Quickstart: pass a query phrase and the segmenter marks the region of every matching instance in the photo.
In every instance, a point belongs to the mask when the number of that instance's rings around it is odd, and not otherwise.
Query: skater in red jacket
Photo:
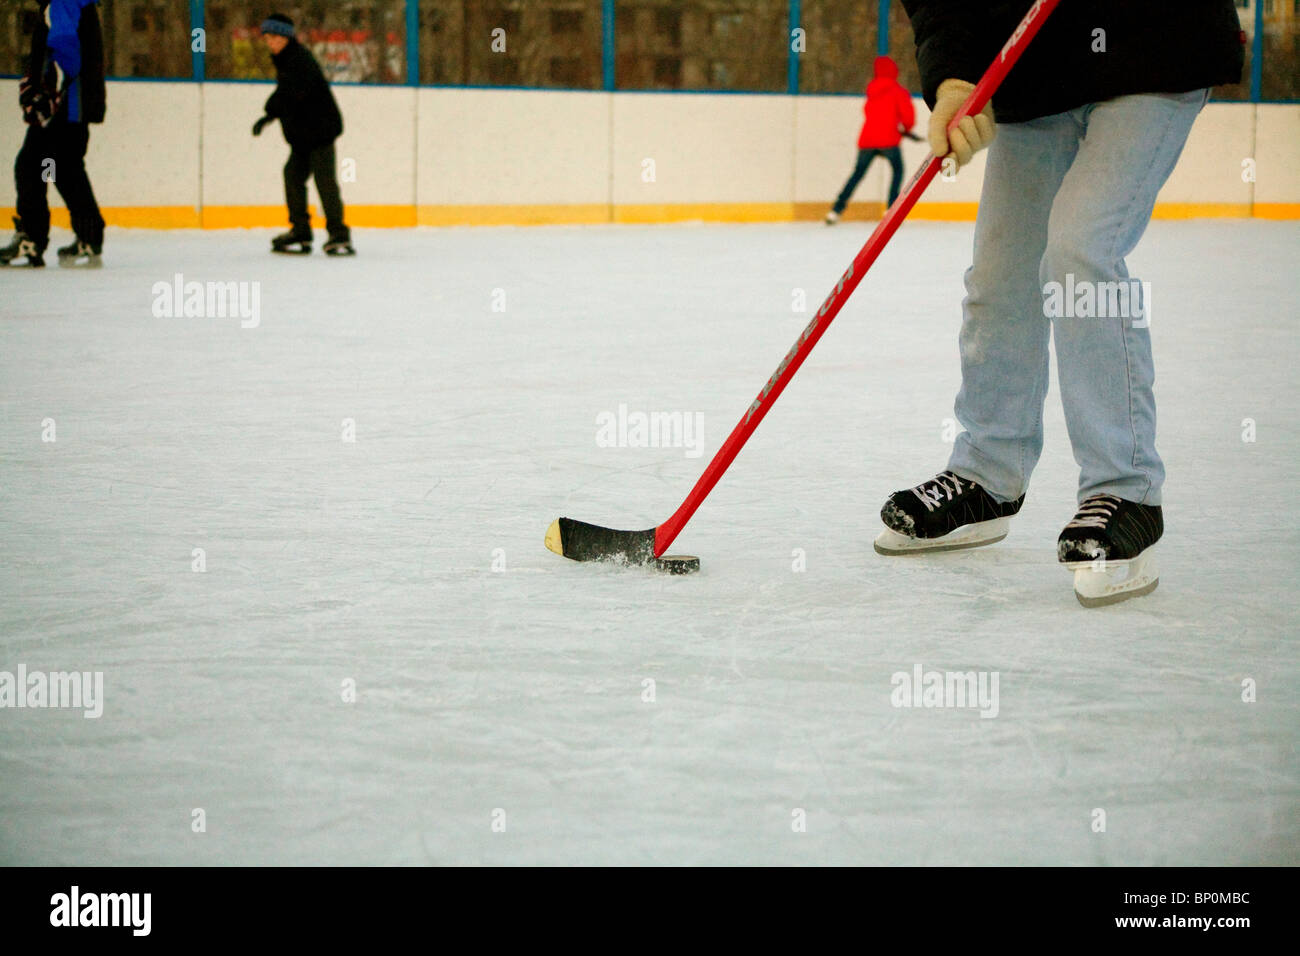
[[[866,101],[863,109],[865,118],[858,140],[858,158],[854,169],[825,220],[829,226],[838,222],[854,191],[876,157],[883,156],[890,162],[892,176],[888,204],[892,205],[900,191],[903,178],[903,166],[899,145],[902,135],[910,131],[915,121],[914,109],[909,92],[897,82],[898,67],[889,56],[880,56],[875,59],[873,78],[866,87]]]

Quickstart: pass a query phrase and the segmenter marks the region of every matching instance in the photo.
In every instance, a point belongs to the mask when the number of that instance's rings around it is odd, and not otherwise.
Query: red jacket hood
[[[879,94],[892,87],[897,83],[898,68],[894,61],[888,56],[881,56],[876,58],[874,66],[874,77],[867,83],[866,90],[867,95]]]
[[[896,80],[899,72],[896,63],[888,56],[878,56],[874,62],[873,72],[874,78],[880,78]]]

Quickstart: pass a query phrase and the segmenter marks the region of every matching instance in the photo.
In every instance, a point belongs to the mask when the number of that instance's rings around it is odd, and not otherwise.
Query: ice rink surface
[[[653,526],[670,515],[868,234],[865,225],[682,226],[358,231],[356,260],[271,257],[268,232],[110,232],[103,271],[0,270],[0,670],[103,672],[104,710],[0,709],[0,864],[535,864],[539,863],[1200,864],[1300,863],[1298,416],[1299,226],[1288,222],[1154,223],[1129,266],[1152,285],[1161,451],[1168,467],[1161,586],[1152,596],[1098,611],[1081,609],[1055,556],[1055,536],[1073,513],[1076,476],[1055,388],[1047,399],[1047,450],[1008,539],[987,549],[890,560],[871,551],[883,499],[943,468],[959,370],[956,343],[969,225],[907,223],[672,551],[700,555],[702,572],[685,578],[566,561],[542,549],[546,525],[560,514],[628,529]],[[894,675],[916,669],[998,674],[998,709],[893,707]],[[260,282],[259,320],[155,316],[155,282]],[[625,411],[700,414],[703,449],[600,447],[597,418]]]

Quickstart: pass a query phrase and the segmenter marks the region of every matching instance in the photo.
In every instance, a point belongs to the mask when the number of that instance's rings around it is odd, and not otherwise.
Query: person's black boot
[[[76,238],[72,243],[57,250],[58,262],[61,267],[97,268],[102,265],[102,247],[97,246]]]
[[[0,266],[7,266],[14,265],[18,259],[25,260],[20,265],[39,268],[45,265],[43,257],[45,246],[39,245],[28,235],[23,226],[20,218],[13,217],[15,235],[8,245],[0,248]]]
[[[1007,535],[1010,517],[1020,511],[1025,495],[1011,502],[999,503],[978,483],[962,478],[950,471],[945,471],[919,486],[893,493],[881,510],[881,518],[886,528],[875,541],[875,550],[885,556],[970,548],[997,542]]]
[[[1076,597],[1086,608],[1107,605],[1153,592],[1158,584],[1158,572],[1153,547],[1163,534],[1163,516],[1161,507],[1139,504],[1108,494],[1096,494],[1085,499],[1058,538],[1058,561],[1074,572]]]
[[[331,234],[323,247],[323,251],[329,256],[350,256],[355,255],[355,249],[352,244],[349,230],[344,229],[343,231]]]
[[[296,254],[309,254],[312,250],[313,235],[310,229],[302,230],[296,228],[272,238],[272,251],[277,253]]]

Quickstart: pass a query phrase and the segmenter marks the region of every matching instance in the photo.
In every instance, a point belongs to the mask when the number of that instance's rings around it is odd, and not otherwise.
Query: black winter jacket
[[[344,131],[341,115],[328,83],[313,55],[295,39],[291,40],[273,59],[277,75],[277,87],[265,105],[265,114],[279,119],[285,139],[294,148],[312,149],[332,143]]]
[[[1244,38],[1232,0],[1062,0],[993,97],[998,122],[1021,122],[1123,95],[1160,92],[1179,93],[1240,80],[1244,56]],[[902,0],[913,26],[925,100],[932,108],[939,83],[951,77],[977,83],[1034,0]]]

